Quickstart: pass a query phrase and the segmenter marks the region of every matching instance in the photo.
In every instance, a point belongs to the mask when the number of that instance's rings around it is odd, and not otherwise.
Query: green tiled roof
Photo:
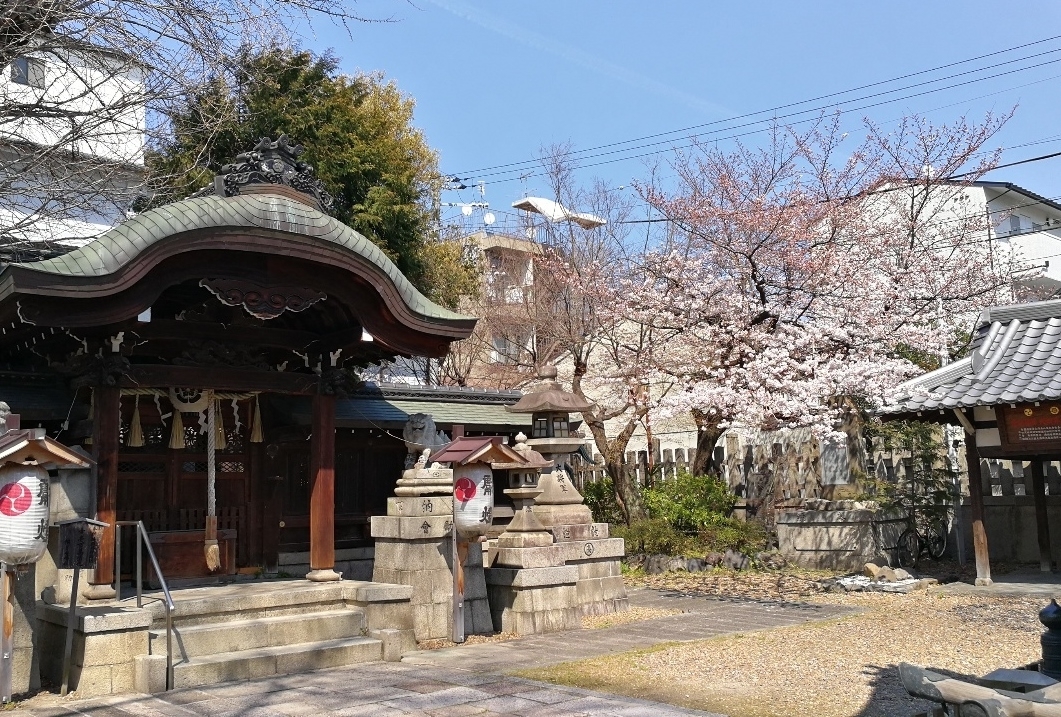
[[[356,254],[374,264],[392,280],[404,302],[413,312],[427,318],[450,320],[471,319],[436,304],[419,292],[380,249],[365,237],[339,221],[307,205],[283,196],[271,194],[246,194],[227,198],[207,196],[182,200],[142,213],[112,229],[87,245],[56,258],[20,264],[19,268],[53,275],[95,277],[114,273],[154,244],[177,234],[202,229],[243,227],[283,231],[330,243]]]
[[[503,405],[480,405],[462,402],[418,400],[404,400],[389,398],[355,398],[337,401],[336,422],[338,426],[348,426],[358,423],[368,422],[378,424],[404,424],[412,414],[421,413],[431,414],[437,424],[463,424],[469,426],[530,427],[529,416],[509,413]]]

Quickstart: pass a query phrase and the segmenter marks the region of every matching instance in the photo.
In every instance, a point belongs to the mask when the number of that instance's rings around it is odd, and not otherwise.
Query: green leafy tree
[[[413,123],[414,100],[379,73],[340,74],[335,56],[274,47],[244,51],[233,59],[230,74],[213,78],[188,104],[171,115],[172,133],[149,158],[155,205],[183,198],[209,183],[222,166],[266,136],[275,138],[283,132],[306,148],[303,158],[315,167],[318,176],[335,198],[334,216],[375,242],[411,281],[432,298],[455,308],[464,288],[476,285],[475,265],[456,252],[446,250],[435,226],[440,185],[437,155]]]

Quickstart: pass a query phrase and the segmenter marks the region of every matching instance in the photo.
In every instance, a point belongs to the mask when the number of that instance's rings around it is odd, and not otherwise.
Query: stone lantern
[[[539,370],[539,378],[543,380],[539,385],[531,389],[515,404],[506,408],[509,412],[531,414],[532,418],[531,434],[527,443],[543,455],[560,455],[574,453],[584,442],[581,436],[572,436],[570,429],[570,413],[586,411],[594,407],[593,403],[584,400],[566,390],[556,381],[557,371],[556,366],[548,365]]]
[[[542,491],[535,500],[534,513],[546,527],[590,523],[592,519],[590,509],[583,504],[583,498],[574,486],[573,477],[566,466],[569,462],[569,456],[584,446],[585,438],[570,431],[570,413],[593,409],[593,404],[564,389],[556,380],[557,368],[550,365],[539,370],[540,384],[529,390],[515,405],[506,408],[509,412],[531,414],[532,418],[531,436],[525,443],[554,464],[554,469],[539,474],[537,485]],[[525,487],[529,483],[521,482],[519,487]]]
[[[593,523],[592,513],[575,486],[568,466],[569,456],[584,445],[584,439],[570,431],[570,413],[590,410],[595,405],[563,389],[556,379],[556,367],[546,366],[538,374],[543,381],[507,410],[517,413],[529,413],[532,417],[532,436],[524,442],[517,436],[517,451],[534,449],[555,465],[551,469],[543,467],[537,475],[537,495],[533,495],[527,473],[516,473],[521,479],[515,487],[520,508],[533,502],[512,520],[514,524],[498,542],[498,564],[525,567],[530,562],[516,558],[521,546],[539,545],[541,527],[552,534],[554,545],[541,540],[542,547],[524,547],[522,551],[535,553],[536,565],[554,565],[552,583],[544,577],[508,576],[501,570],[492,578],[488,575],[488,586],[493,592],[491,605],[500,600],[516,600],[506,590],[528,591],[528,587],[518,588],[519,581],[543,587],[542,605],[551,602],[554,608],[563,603],[565,593],[563,569],[578,568],[575,580],[575,598],[580,615],[591,615],[609,613],[627,609],[628,603],[620,567],[625,547],[622,538],[611,538],[608,523]],[[543,619],[546,625],[567,624],[568,616],[561,609],[544,616],[534,616],[535,630]],[[527,620],[512,608],[505,613],[517,631],[524,630]],[[547,552],[554,562],[543,561]]]

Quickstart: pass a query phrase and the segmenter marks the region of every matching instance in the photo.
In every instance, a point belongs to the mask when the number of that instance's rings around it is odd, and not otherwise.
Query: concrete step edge
[[[324,641],[301,643],[290,645],[258,648],[233,652],[212,654],[193,658],[174,664],[174,671],[193,668],[197,666],[254,660],[263,657],[288,655],[306,652],[319,652],[349,647],[378,645],[382,655],[382,641],[374,638],[366,637],[350,637]]]
[[[182,625],[174,624],[174,631],[186,635],[194,635],[200,633],[229,630],[239,630],[256,625],[265,626],[321,620],[360,615],[365,623],[364,609],[352,606],[343,608],[321,611],[264,617],[253,617],[245,619]],[[166,633],[164,625],[159,627],[153,625],[149,632],[152,638],[160,637],[164,638]]]

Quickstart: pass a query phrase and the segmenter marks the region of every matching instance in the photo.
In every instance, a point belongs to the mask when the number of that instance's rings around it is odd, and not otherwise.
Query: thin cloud
[[[431,3],[456,16],[539,51],[543,51],[628,85],[674,100],[694,109],[719,117],[728,117],[734,114],[731,110],[634,71],[558,42],[458,0],[426,0]]]

